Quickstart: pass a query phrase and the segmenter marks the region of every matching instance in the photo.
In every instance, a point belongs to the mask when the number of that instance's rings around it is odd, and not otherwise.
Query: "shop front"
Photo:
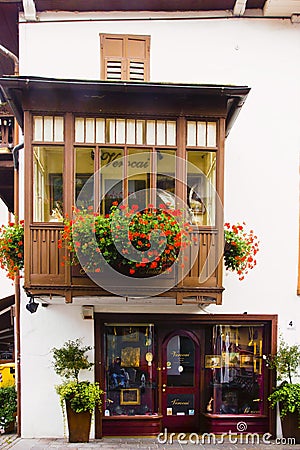
[[[95,326],[96,350],[96,375],[105,391],[102,414],[96,417],[96,432],[97,436],[126,435],[156,435],[163,430],[170,432],[199,432],[224,433],[237,430],[237,424],[242,422],[246,423],[246,429],[241,431],[260,433],[274,432],[274,420],[267,401],[272,375],[264,365],[264,355],[271,353],[276,339],[276,316],[230,315],[212,315],[126,314],[96,314]]]

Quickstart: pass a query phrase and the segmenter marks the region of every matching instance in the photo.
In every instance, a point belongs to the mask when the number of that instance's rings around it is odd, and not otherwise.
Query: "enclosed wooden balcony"
[[[194,222],[185,256],[172,272],[159,280],[160,287],[155,295],[172,297],[178,303],[221,303],[222,289],[222,245],[220,236],[223,231],[224,153],[225,140],[249,92],[246,86],[207,85],[164,83],[59,80],[28,77],[13,77],[0,80],[6,97],[10,98],[24,133],[25,188],[25,288],[29,295],[63,295],[69,303],[76,296],[139,296],[153,292],[154,278],[145,279],[131,290],[119,283],[117,292],[106,282],[95,282],[78,267],[70,267],[66,262],[66,250],[57,248],[63,226],[59,221],[67,214],[71,217],[74,205],[92,205],[99,214],[106,215],[114,201],[121,202],[142,191],[146,192],[141,205],[168,205],[170,197],[175,207],[201,214],[201,220]],[[87,183],[91,189],[82,196],[82,189]],[[94,180],[89,184],[90,176]]]
[[[72,266],[66,262],[67,253],[65,248],[59,248],[58,242],[63,228],[62,224],[35,224],[30,227],[28,264],[24,265],[27,269],[25,289],[32,295],[52,294],[65,296],[67,301],[71,301],[72,297],[87,295],[94,296],[111,296],[112,294],[106,282],[107,290],[101,287],[101,273],[98,277],[99,283],[95,283],[79,266]],[[162,280],[155,281],[155,277],[140,279],[140,290],[135,286],[132,296],[143,296],[152,290],[156,281],[163,290],[159,295],[164,296],[174,297],[177,304],[188,303],[197,303],[201,304],[210,303],[220,303],[222,290],[222,264],[217,262],[220,256],[218,249],[218,235],[215,229],[195,228],[190,234],[190,243],[185,250],[185,265],[192,267],[182,279],[181,264],[168,277],[168,282],[171,288],[165,291],[162,284]],[[131,294],[130,287],[119,285],[119,295],[126,296]],[[116,286],[111,285],[112,293],[116,293]]]

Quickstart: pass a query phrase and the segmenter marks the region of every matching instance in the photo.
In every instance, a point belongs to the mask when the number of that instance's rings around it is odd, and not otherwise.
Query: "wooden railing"
[[[29,280],[29,285],[40,286],[53,286],[51,285],[61,286],[65,285],[65,271],[66,269],[64,265],[64,250],[58,248],[58,242],[60,238],[60,234],[62,227],[55,224],[38,224],[30,227],[30,261],[29,265],[30,269]]]
[[[87,287],[99,291],[99,286],[93,283],[85,273],[77,267],[70,267],[65,261],[65,250],[58,247],[62,225],[55,223],[32,225],[30,228],[30,259],[29,263],[30,271],[28,278],[25,282],[25,286],[28,290],[49,287],[49,292],[51,287],[59,289],[75,289]],[[173,290],[179,289],[184,290],[190,290],[202,288],[221,288],[221,280],[219,268],[218,235],[217,230],[208,228],[206,229],[196,229],[190,233],[191,243],[185,250],[185,267],[189,268],[183,278],[178,272],[178,281]]]

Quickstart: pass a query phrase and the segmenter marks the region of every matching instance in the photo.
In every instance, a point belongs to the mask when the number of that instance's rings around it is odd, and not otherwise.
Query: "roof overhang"
[[[208,104],[218,100],[224,105],[226,122],[226,134],[227,136],[250,90],[248,86],[216,85],[142,82],[113,82],[103,81],[58,79],[34,77],[12,77],[0,77],[0,84],[5,96],[13,111],[21,128],[23,128],[23,113],[24,109],[36,111],[43,108],[57,97],[56,108],[62,107],[62,103],[68,98],[73,101],[73,112],[80,112],[80,106],[88,107],[96,104],[98,112],[105,112],[105,105],[124,102],[134,110],[135,104],[138,111],[142,103],[145,110],[150,109],[144,105],[150,105],[154,109],[159,100],[169,102],[179,114],[188,105],[194,106],[204,102]]]

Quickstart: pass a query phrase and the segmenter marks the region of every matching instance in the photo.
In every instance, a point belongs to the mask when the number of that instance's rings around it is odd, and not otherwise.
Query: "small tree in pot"
[[[59,394],[64,417],[66,408],[69,432],[69,442],[88,442],[90,433],[91,417],[96,406],[99,408],[102,402],[101,399],[103,393],[98,383],[92,383],[88,381],[79,381],[79,374],[81,370],[91,370],[93,363],[89,362],[86,353],[92,348],[89,346],[83,346],[79,338],[73,341],[69,340],[60,348],[53,348],[53,364],[55,372],[63,378],[64,382],[56,387],[57,394]]]
[[[275,355],[271,355],[268,359],[269,367],[272,369],[276,369],[277,377],[277,381],[281,383],[276,387],[272,393],[268,398],[273,409],[279,402],[280,410],[280,414],[282,421],[282,429],[284,437],[291,437],[296,439],[296,443],[300,443],[300,383],[294,382],[296,377],[299,377],[300,361],[300,345],[288,345],[281,336],[278,350]]]

